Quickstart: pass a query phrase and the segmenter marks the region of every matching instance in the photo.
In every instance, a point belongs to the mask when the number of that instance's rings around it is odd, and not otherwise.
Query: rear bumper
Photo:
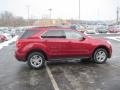
[[[21,53],[17,51],[16,50],[15,55],[16,59],[19,61],[23,61],[23,62],[27,61],[25,55],[25,53]]]

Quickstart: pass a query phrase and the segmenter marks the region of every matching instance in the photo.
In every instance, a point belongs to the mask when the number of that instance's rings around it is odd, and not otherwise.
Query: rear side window
[[[65,35],[63,30],[50,30],[48,31],[41,36],[43,38],[65,38]]]
[[[38,30],[26,30],[20,38],[21,39],[25,39],[39,32]]]

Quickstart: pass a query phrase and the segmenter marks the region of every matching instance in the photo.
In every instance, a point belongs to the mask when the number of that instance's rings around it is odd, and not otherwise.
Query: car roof
[[[74,30],[68,27],[56,26],[48,26],[46,27],[35,27],[27,29],[28,30],[41,30],[39,31],[48,30]]]

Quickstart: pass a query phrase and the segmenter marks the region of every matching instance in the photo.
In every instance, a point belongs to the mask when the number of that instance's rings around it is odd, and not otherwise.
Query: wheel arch
[[[39,52],[43,54],[45,58],[45,60],[48,60],[48,57],[46,53],[41,49],[33,49],[29,51],[28,52],[26,56],[26,60],[27,60],[27,56],[28,57],[30,53],[37,52]]]
[[[93,57],[93,56],[96,50],[100,48],[102,48],[106,50],[108,54],[107,58],[108,57],[109,58],[110,57],[110,53],[108,48],[106,46],[102,45],[101,45],[97,47],[93,50],[91,57],[92,59]]]

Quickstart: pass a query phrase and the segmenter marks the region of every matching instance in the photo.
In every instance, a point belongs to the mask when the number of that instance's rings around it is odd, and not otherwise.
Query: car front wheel
[[[100,48],[96,50],[93,55],[93,59],[95,63],[101,64],[105,62],[106,62],[108,55],[107,51],[103,48]]]
[[[34,52],[30,54],[29,55],[27,59],[28,59],[28,65],[33,69],[38,69],[42,68],[45,64],[45,59],[43,54],[38,52]]]

